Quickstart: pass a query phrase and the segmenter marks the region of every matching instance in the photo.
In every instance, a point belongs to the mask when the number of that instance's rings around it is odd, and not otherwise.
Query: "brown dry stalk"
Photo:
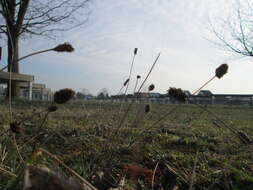
[[[135,91],[137,87],[139,79],[141,78],[140,75],[137,75],[135,86],[133,92],[133,96],[135,93]]]
[[[1,171],[13,177],[17,177],[17,175],[16,175],[10,171],[7,170],[1,167],[0,166],[0,171]]]
[[[135,48],[134,51],[133,59],[132,60],[130,69],[128,79],[124,82],[123,87],[125,87],[126,86],[123,98],[123,100],[126,96],[127,92],[131,78],[133,66],[137,52],[137,48]],[[123,103],[121,102],[120,106],[119,115],[121,112]]]
[[[22,57],[17,60],[20,61],[28,57],[39,54],[51,51],[54,49],[52,48],[44,50],[43,50],[32,53]]]
[[[124,85],[123,85],[117,94],[118,95],[120,95],[121,92],[124,87]]]
[[[17,60],[20,61],[28,57],[39,54],[51,51],[55,50],[53,49],[55,48],[51,48],[49,49],[43,50],[32,53],[22,57]],[[0,70],[0,72],[4,70],[8,67],[8,65],[4,67]]]
[[[30,138],[28,138],[30,139],[25,142],[24,141],[24,145],[23,143],[22,146],[18,149],[20,150],[24,148],[25,148],[26,145],[33,142],[36,138],[37,138],[42,134],[38,134],[34,136]]]
[[[132,60],[130,69],[129,74],[127,85],[125,92],[125,96],[126,94],[128,89],[129,83],[131,79],[132,72],[133,66],[137,52],[138,49],[136,47],[134,50],[134,55]]]
[[[152,180],[151,184],[152,186],[152,190],[154,190],[154,182],[155,176],[159,163],[159,161],[158,161],[154,169],[152,176]]]
[[[198,89],[192,94],[194,95],[196,94],[202,89],[209,83],[217,77],[215,76],[212,77],[212,78],[205,83]]]
[[[161,52],[160,52],[153,63],[149,71],[141,85],[138,90],[137,93],[139,93],[146,81],[150,75],[159,58],[161,54]],[[126,118],[128,113],[129,112],[131,108],[134,103],[135,102],[131,102],[128,106],[127,109],[124,114],[119,124],[118,129],[117,128],[116,134],[118,133]],[[137,98],[138,100],[138,95]]]
[[[139,93],[146,81],[151,73],[159,58],[161,54],[161,51],[156,58],[150,70],[149,71],[149,72],[146,76],[144,80],[138,90],[137,93]]]
[[[33,53],[29,54],[18,59],[17,61],[20,61],[28,57],[39,54],[51,51],[62,52],[73,52],[74,50],[74,49],[71,44],[67,43],[62,43],[64,44],[60,44],[53,48],[45,49],[46,50],[37,51]],[[8,65],[4,67],[0,70],[0,72],[4,70],[8,67]],[[12,40],[11,41],[12,43]]]
[[[188,99],[189,102],[193,104],[202,109],[208,113],[214,118],[221,123],[224,127],[228,129],[233,133],[240,139],[242,143],[247,144],[248,144],[252,141],[251,140],[244,137],[245,136],[241,134],[244,132],[242,132],[231,126],[230,126],[218,116],[216,114],[209,110],[207,108],[193,102],[192,102]],[[218,126],[220,126],[217,122],[213,123]]]
[[[21,120],[22,121],[17,122],[18,124],[22,124],[24,122],[33,118],[34,116],[42,114],[42,113],[50,110],[48,110],[49,108],[46,109],[38,112],[36,112],[34,113],[29,116],[26,117]]]
[[[194,95],[202,89],[216,77],[220,79],[222,77],[226,74],[228,69],[228,65],[226,64],[221,64],[217,69],[216,67],[215,74],[210,80],[209,80],[204,84],[197,90],[192,94]]]
[[[39,51],[29,54],[18,59],[18,61],[20,61],[28,57],[39,54],[51,51],[64,52],[70,52],[74,51],[74,49],[71,45],[67,43],[62,43],[64,44],[60,44],[53,48],[51,48],[44,50]]]
[[[215,75],[209,80],[205,83],[198,89],[195,91],[194,91],[192,95],[195,95],[208,84],[217,77],[218,78],[220,78],[227,73],[228,67],[228,65],[227,64],[223,64],[219,66],[215,71]],[[153,123],[150,128],[151,128],[155,125],[157,124],[164,119],[169,115],[175,111],[178,107],[177,105],[176,107],[166,113],[162,116],[155,122],[154,121],[154,125]],[[188,98],[186,97],[185,97],[186,99]],[[188,99],[189,101],[189,98]]]

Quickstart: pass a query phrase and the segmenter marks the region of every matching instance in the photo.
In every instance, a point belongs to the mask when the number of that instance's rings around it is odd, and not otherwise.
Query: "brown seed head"
[[[64,44],[60,44],[56,46],[53,50],[59,52],[73,52],[74,50],[74,49],[71,44],[67,43],[62,43]]]
[[[215,76],[220,79],[222,77],[224,77],[222,76],[226,74],[228,69],[228,65],[227,64],[223,64],[219,66],[215,71]]]
[[[150,105],[148,103],[145,107],[145,112],[146,114],[150,112]]]
[[[17,122],[13,122],[11,123],[10,124],[10,128],[13,133],[20,133],[22,129],[21,128],[19,123]]]
[[[128,78],[124,83],[123,85],[126,86],[128,83],[130,79]]]
[[[138,48],[135,48],[134,51],[135,56],[137,54]]]
[[[137,75],[137,79],[140,79],[142,77],[139,75]]]
[[[171,87],[170,88],[168,91],[168,94],[173,97],[177,100],[181,102],[185,102],[187,97],[185,94],[182,90],[183,89],[177,88],[179,89]]]
[[[62,104],[67,102],[68,101],[72,98],[74,97],[75,93],[72,89],[66,88],[67,89],[62,89],[58,91],[55,92],[54,97],[54,102],[58,104]]]
[[[51,105],[51,106],[47,108],[48,112],[53,112],[57,110],[59,108],[55,105]]]
[[[243,139],[241,140],[245,143],[243,144],[248,144],[252,142],[248,135],[242,131],[238,131],[237,133],[238,133],[240,139]]]
[[[148,89],[150,91],[154,90],[155,86],[154,84],[151,84]]]

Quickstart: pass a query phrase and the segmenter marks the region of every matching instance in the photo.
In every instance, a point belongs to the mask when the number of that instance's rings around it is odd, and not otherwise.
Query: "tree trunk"
[[[19,68],[18,57],[19,51],[18,47],[19,43],[19,38],[17,35],[13,35],[10,37],[8,37],[8,72],[19,73]],[[17,97],[20,95],[19,84],[17,81],[9,81],[7,86],[7,96],[8,98],[10,93],[11,95],[11,97]]]
[[[7,16],[5,16],[7,28],[7,33],[8,53],[8,72],[19,73],[18,56],[18,45],[19,39],[20,25],[15,20],[16,4],[16,0],[9,0],[2,3],[2,7],[4,5],[6,13]],[[17,97],[19,94],[19,87],[17,82],[15,81],[9,80],[7,87],[7,97],[11,96],[12,97]],[[21,2],[20,0],[20,6],[22,5],[23,1]]]

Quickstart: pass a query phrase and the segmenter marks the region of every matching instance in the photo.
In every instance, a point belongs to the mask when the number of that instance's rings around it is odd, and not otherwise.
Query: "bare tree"
[[[210,29],[211,33],[215,36],[216,40],[213,42],[220,47],[224,48],[224,49],[237,54],[244,56],[253,56],[253,2],[246,0],[234,0],[232,6],[232,10],[230,10],[230,15],[224,19],[219,17],[219,18],[209,22],[210,24]]]
[[[87,7],[89,0],[0,0],[0,33],[1,37],[5,36],[7,41],[8,53],[8,70],[19,74],[19,65],[18,61],[19,55],[19,43],[20,39],[26,35],[35,35],[51,37],[57,32],[61,31],[65,31],[81,25],[87,20],[88,16]],[[12,96],[18,96],[18,85],[15,83],[13,83],[12,88]]]

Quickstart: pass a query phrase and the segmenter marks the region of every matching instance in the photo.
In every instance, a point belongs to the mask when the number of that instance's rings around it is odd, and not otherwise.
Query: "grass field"
[[[125,176],[124,189],[232,189],[253,190],[253,148],[252,143],[242,143],[239,137],[223,125],[231,126],[237,130],[245,133],[249,139],[253,139],[253,107],[238,107],[208,106],[203,108],[193,105],[165,105],[151,104],[149,113],[145,113],[145,104],[137,104],[132,107],[122,125],[119,124],[126,111],[128,104],[123,104],[122,110],[119,103],[79,102],[73,101],[63,105],[59,105],[58,110],[45,116],[49,112],[43,112],[50,104],[35,102],[31,103],[17,102],[13,105],[13,121],[20,121],[27,117],[33,116],[21,123],[15,134],[9,130],[9,121],[8,106],[3,103],[0,106],[0,125],[1,129],[0,160],[0,189],[20,189],[23,173],[25,164],[44,164],[52,168],[60,167],[67,175],[71,175],[67,170],[49,156],[45,155],[33,157],[33,153],[40,147],[56,156],[69,167],[91,183],[99,189],[106,189],[117,186],[120,180]],[[159,118],[175,106],[178,108],[158,123]],[[220,118],[224,123],[220,122]]]

